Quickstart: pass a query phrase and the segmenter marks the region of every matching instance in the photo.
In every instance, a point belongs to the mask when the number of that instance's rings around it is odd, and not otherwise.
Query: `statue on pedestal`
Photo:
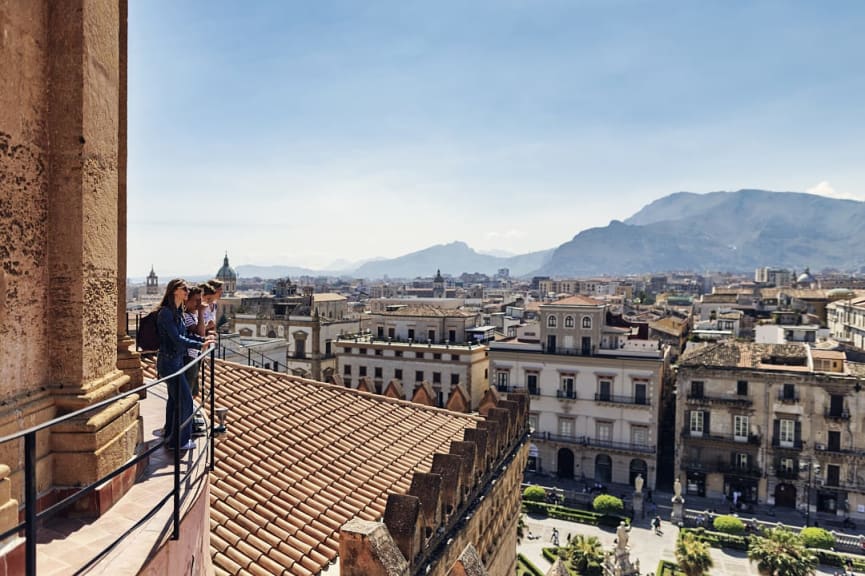
[[[635,479],[635,492],[637,493],[641,493],[644,484],[644,480],[641,474],[638,474]]]

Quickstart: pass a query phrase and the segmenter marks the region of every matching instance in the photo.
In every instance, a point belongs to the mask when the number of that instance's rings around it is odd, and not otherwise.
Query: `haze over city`
[[[649,2],[434,3],[183,3],[156,1],[131,4],[129,23],[129,275],[142,276],[154,265],[162,276],[212,273],[226,249],[234,264],[280,264],[324,268],[339,260],[392,257],[439,243],[463,240],[479,251],[520,253],[552,248],[584,229],[629,217],[650,201],[677,191],[706,192],[744,188],[814,192],[828,196],[861,199],[865,193],[861,159],[865,153],[865,82],[857,61],[865,49],[863,4],[787,2],[661,4]]]

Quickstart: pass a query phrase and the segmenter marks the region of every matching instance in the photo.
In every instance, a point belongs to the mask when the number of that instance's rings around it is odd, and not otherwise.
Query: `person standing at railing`
[[[188,336],[182,318],[182,305],[186,301],[189,290],[185,281],[181,279],[173,279],[168,284],[157,315],[157,324],[160,344],[157,359],[157,374],[161,378],[181,370],[184,365],[187,349],[192,348],[200,349],[213,341],[212,337]],[[180,430],[179,444],[182,451],[194,448],[195,444],[192,440],[192,394],[185,374],[181,373],[167,381],[168,393],[169,397],[166,406],[165,434],[167,447],[172,448],[174,439],[172,435],[176,416],[175,411],[180,411],[180,421],[185,423]]]
[[[183,321],[186,333],[193,338],[199,337],[203,340],[206,335],[206,324],[204,318],[204,314],[206,307],[202,300],[202,288],[199,286],[193,286],[189,288],[187,297],[183,307]],[[198,379],[200,364],[194,364],[187,372],[187,378],[193,398],[197,397],[199,383]],[[201,352],[197,349],[191,347],[187,349],[186,358],[186,363],[189,363],[196,359]]]
[[[215,333],[217,328],[217,319],[216,315],[218,302],[223,294],[223,282],[218,279],[211,279],[205,283],[209,290],[204,288],[205,300],[208,306],[207,310],[205,314],[206,328],[208,333],[212,332]]]

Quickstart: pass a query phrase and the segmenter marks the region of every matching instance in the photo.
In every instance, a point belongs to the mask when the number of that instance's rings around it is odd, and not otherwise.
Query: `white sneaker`
[[[180,450],[184,450],[184,451],[188,450],[192,450],[196,448],[197,446],[195,442],[191,440],[187,442],[187,443],[180,447]]]

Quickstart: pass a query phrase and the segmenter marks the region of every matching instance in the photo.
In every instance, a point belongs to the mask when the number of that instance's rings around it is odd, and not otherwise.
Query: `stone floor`
[[[76,573],[109,547],[127,531],[132,530],[117,545],[94,564],[87,573],[108,575],[135,574],[144,564],[151,553],[170,537],[172,529],[172,498],[159,508],[151,518],[134,528],[173,487],[173,453],[161,448],[152,454],[149,465],[141,478],[119,502],[99,518],[87,520],[67,519],[50,519],[39,529],[37,551],[37,573],[41,576],[52,576]],[[181,491],[185,493],[182,510],[186,508],[204,488],[207,476],[206,438],[198,438],[198,449],[181,453],[181,474],[193,469]],[[158,441],[154,433],[164,423],[165,385],[159,385],[148,390],[147,398],[140,402],[140,412],[143,419],[145,442]]]

